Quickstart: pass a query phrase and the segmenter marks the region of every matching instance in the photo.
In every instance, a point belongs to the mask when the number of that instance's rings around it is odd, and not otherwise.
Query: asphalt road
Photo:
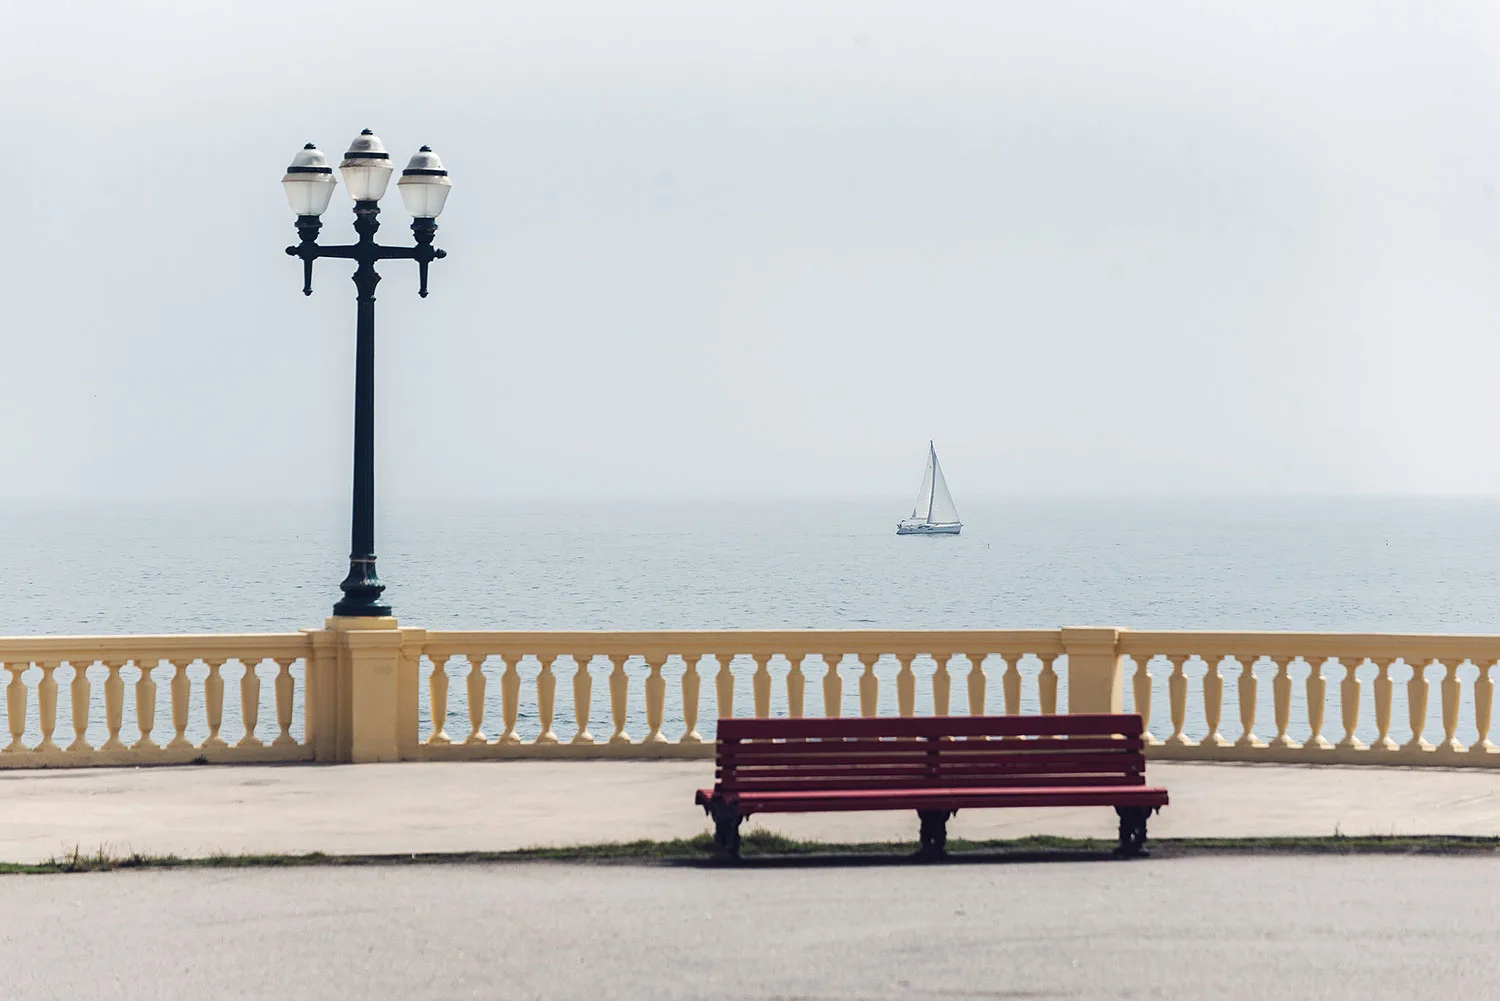
[[[0,998],[35,999],[490,999],[1009,999],[1439,999],[1500,997],[1500,963],[1492,949],[1500,920],[1500,859],[1468,857],[1219,857],[1172,860],[749,867],[727,870],[672,866],[525,864],[124,872],[87,875],[0,877]]]

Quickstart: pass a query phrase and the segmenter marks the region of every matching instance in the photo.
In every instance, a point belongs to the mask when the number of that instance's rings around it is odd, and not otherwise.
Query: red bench
[[[697,791],[696,801],[715,822],[715,842],[721,857],[738,858],[741,820],[756,813],[894,810],[916,810],[920,819],[920,855],[930,858],[943,855],[947,819],[962,808],[1114,806],[1119,818],[1119,857],[1142,854],[1149,815],[1168,803],[1166,788],[1146,786],[1141,716],[1133,714],[1038,716],[821,719],[724,719],[719,721],[715,787]]]

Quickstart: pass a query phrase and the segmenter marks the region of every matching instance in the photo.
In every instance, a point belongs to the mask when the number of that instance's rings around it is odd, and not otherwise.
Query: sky
[[[318,262],[313,297],[304,299],[280,174],[307,140],[336,157],[361,128],[373,128],[400,161],[427,142],[454,178],[426,301],[407,262],[386,263],[378,303],[378,482],[382,497],[537,501],[549,499],[886,498],[909,504],[934,438],[956,499],[1019,494],[1500,493],[1500,8],[1456,2],[1150,2],[551,0],[545,2],[0,2],[0,177],[6,237],[0,244],[0,500],[259,500],[348,496],[355,313],[347,263]],[[325,241],[349,239],[350,203],[341,186],[324,220]],[[386,243],[411,240],[394,185],[382,206]]]

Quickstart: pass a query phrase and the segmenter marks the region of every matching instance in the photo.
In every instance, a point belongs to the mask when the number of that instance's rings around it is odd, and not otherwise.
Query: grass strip
[[[646,840],[563,847],[544,847],[492,852],[335,855],[318,852],[303,854],[216,854],[192,859],[173,855],[116,854],[104,848],[89,853],[75,847],[71,852],[39,863],[0,863],[0,874],[56,874],[148,869],[278,868],[286,867],[472,864],[540,861],[616,863],[688,863],[709,861],[713,856],[713,838],[704,833],[694,838],[665,841]],[[1453,836],[1334,836],[1320,837],[1212,838],[1152,839],[1149,848],[1155,859],[1209,855],[1336,854],[1468,855],[1500,853],[1500,838]],[[899,862],[915,855],[915,842],[837,843],[795,840],[769,831],[747,832],[741,843],[745,861],[836,861]],[[1115,845],[1111,840],[1032,836],[1016,839],[971,841],[951,838],[947,844],[951,861],[1062,861],[1107,857]]]

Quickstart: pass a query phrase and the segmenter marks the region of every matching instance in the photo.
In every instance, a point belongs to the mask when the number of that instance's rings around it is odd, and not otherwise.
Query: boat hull
[[[902,523],[897,525],[897,535],[959,535],[962,527],[961,523],[942,524],[920,523]]]

